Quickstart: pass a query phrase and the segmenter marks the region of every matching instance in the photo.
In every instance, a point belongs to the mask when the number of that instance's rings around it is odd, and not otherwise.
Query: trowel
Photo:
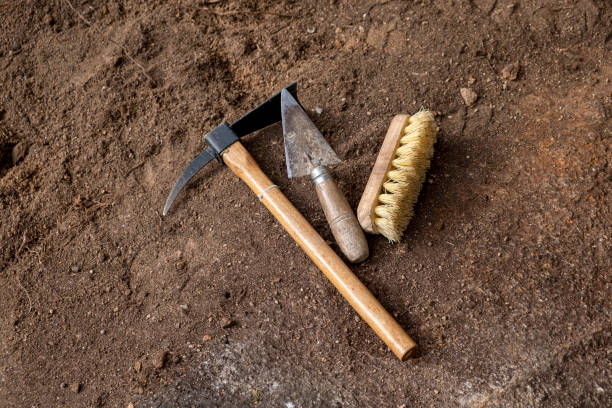
[[[369,250],[364,233],[356,217],[344,195],[338,187],[328,167],[340,163],[339,158],[324,138],[321,133],[297,101],[287,90],[281,90],[281,110],[287,170],[289,178],[305,176],[309,175],[313,182],[320,202],[333,235],[340,249],[349,261],[356,263],[363,261],[369,256]]]

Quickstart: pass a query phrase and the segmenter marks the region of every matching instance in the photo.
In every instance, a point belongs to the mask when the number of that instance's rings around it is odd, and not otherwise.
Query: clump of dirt
[[[611,262],[610,232],[612,69],[610,42],[612,11],[604,1],[475,0],[354,2],[156,1],[30,1],[0,4],[0,271],[0,400],[7,406],[273,406],[610,406],[612,377],[609,361]],[[224,120],[231,122],[292,81],[297,81],[300,100],[343,162],[333,170],[351,205],[357,204],[392,116],[426,107],[437,114],[438,140],[430,172],[404,239],[394,246],[378,236],[368,237],[372,257],[353,269],[420,346],[419,355],[405,363],[397,361],[252,194],[229,170],[213,162],[180,195],[167,218],[160,215],[166,196],[183,168],[203,148],[203,135]],[[244,139],[244,143],[266,173],[326,239],[333,240],[309,180],[287,180],[281,130],[278,124]]]

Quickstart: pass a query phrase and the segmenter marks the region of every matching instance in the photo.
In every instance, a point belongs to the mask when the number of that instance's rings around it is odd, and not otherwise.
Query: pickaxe
[[[266,176],[240,141],[240,137],[268,126],[281,120],[280,100],[281,91],[230,125],[224,122],[205,136],[207,147],[191,162],[177,181],[168,198],[163,213],[165,215],[177,195],[184,186],[202,167],[215,158],[230,168],[240,179],[246,183],[259,199],[357,312],[387,345],[399,359],[406,360],[416,349],[416,344],[332,249],[270,179]],[[285,88],[297,99],[296,83]]]

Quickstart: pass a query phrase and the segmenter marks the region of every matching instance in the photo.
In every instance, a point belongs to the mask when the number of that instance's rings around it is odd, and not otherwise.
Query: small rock
[[[316,30],[316,28],[314,27],[311,27],[307,28],[307,33],[310,34],[314,34]]]
[[[25,156],[27,152],[28,148],[28,144],[25,142],[19,142],[13,147],[12,152],[12,157],[13,165],[15,165],[22,160]]]
[[[184,311],[188,311],[189,308],[187,304],[181,304],[180,306],[179,304],[180,309]]]
[[[60,388],[66,388],[68,386],[67,383],[61,383],[60,386]]]
[[[79,393],[81,390],[81,384],[77,382],[70,384],[70,390],[74,393]]]
[[[503,79],[512,81],[516,80],[520,69],[520,65],[519,62],[507,65],[503,68],[501,72],[501,76]]]
[[[186,264],[186,262],[184,261],[180,261],[176,263],[176,265],[177,269],[181,270],[185,268]]]
[[[72,266],[71,269],[72,272],[76,273],[80,271],[80,267],[75,265],[76,266]]]
[[[478,98],[478,95],[472,89],[468,88],[460,88],[460,93],[464,101],[467,106],[471,106],[475,103]]]
[[[221,321],[221,327],[224,328],[228,328],[232,327],[235,323],[234,321],[228,318],[223,318]]]
[[[135,362],[134,367],[135,372],[140,372],[142,367],[142,363],[140,361],[136,361],[138,362]]]
[[[54,23],[55,22],[53,17],[49,14],[45,14],[45,16],[43,18],[43,22],[47,25],[53,25]]]
[[[205,335],[202,337],[202,341],[205,342],[209,341],[213,338],[209,335]]]
[[[134,408],[134,404],[133,403],[129,403],[127,406],[127,408]]]
[[[315,107],[314,111],[319,115],[322,114],[323,110],[321,107]]]
[[[157,352],[153,357],[152,362],[154,367],[159,369],[163,368],[167,360],[168,355],[168,351],[164,350]]]

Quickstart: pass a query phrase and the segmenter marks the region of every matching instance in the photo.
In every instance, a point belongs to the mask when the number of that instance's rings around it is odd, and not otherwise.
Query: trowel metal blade
[[[281,95],[281,109],[285,151],[288,174],[288,178],[310,175],[313,169],[321,165],[327,166],[339,163],[340,159],[329,145],[315,125],[292,95],[287,90],[282,90]]]

